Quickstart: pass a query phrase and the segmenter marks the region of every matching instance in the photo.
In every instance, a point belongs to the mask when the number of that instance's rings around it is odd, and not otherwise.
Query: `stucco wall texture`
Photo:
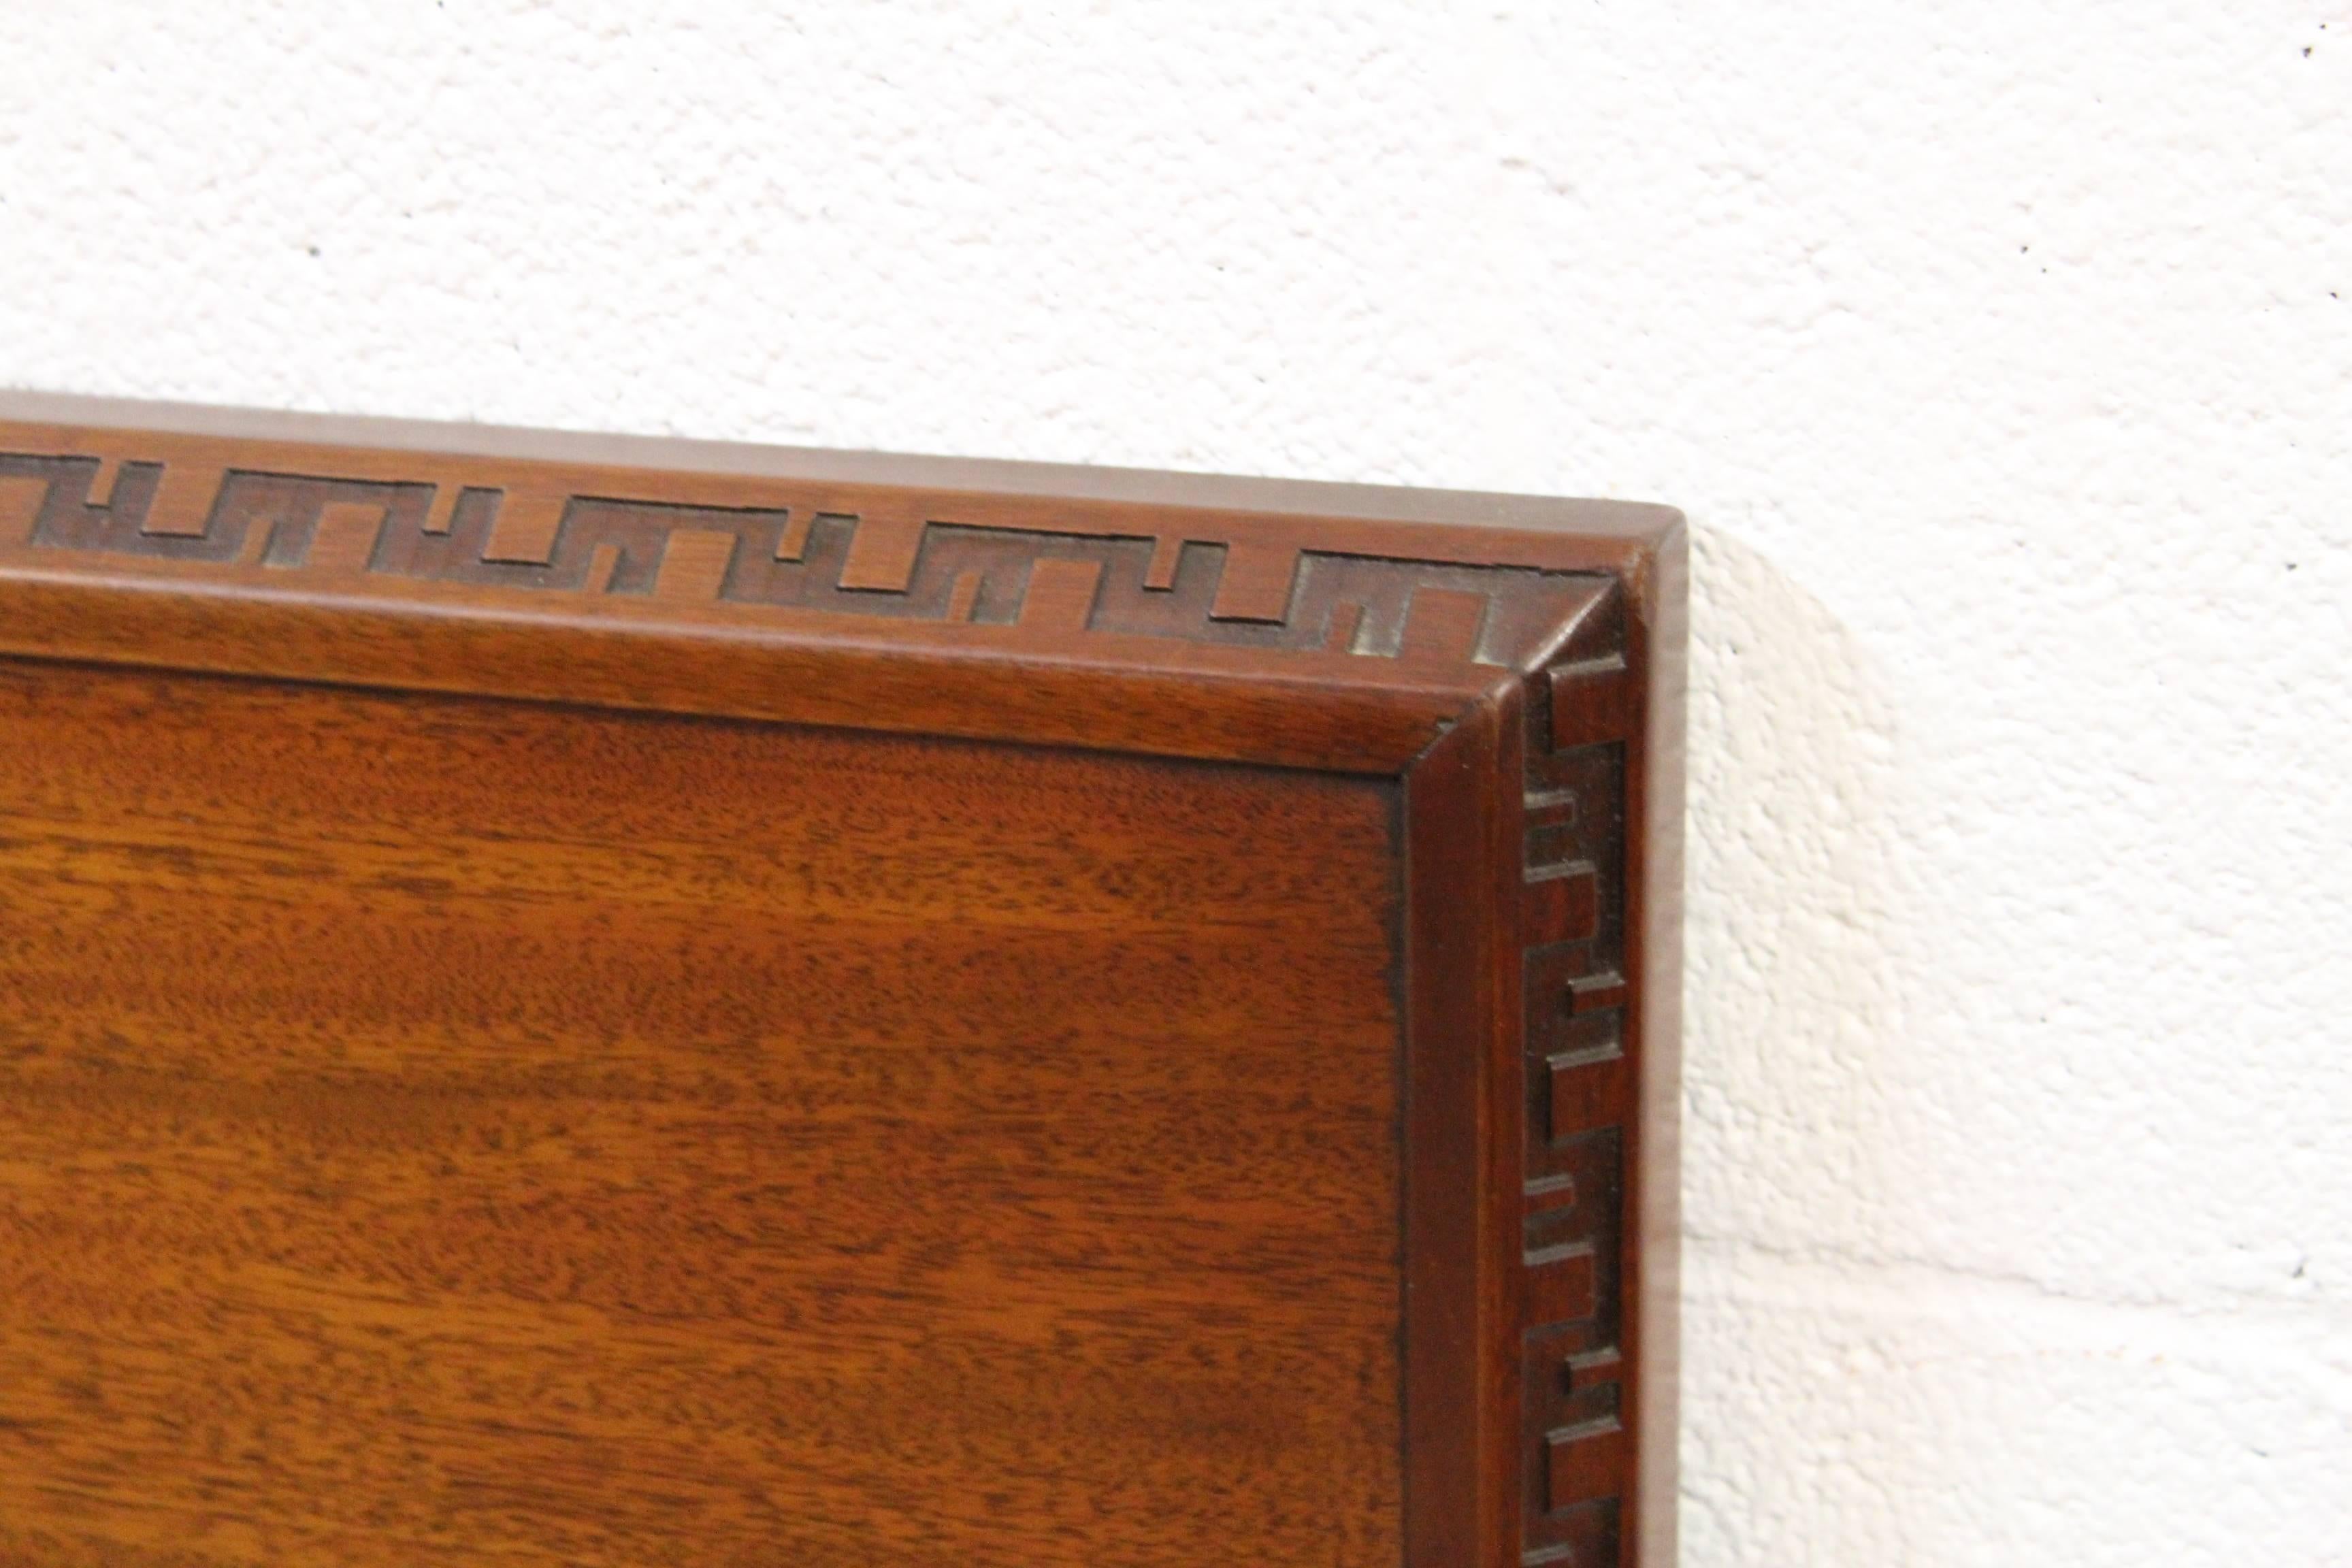
[[[53,389],[837,445],[1668,500],[1696,526],[1684,1562],[1694,1564],[2352,1563],[2352,10],[2342,1],[1436,5],[864,5],[19,0],[0,11],[0,384]]]

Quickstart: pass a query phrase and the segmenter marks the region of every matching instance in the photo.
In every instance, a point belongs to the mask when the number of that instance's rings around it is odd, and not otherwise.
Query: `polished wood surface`
[[[0,397],[0,1563],[1027,1563],[1658,1567],[1672,1557],[1681,532],[1665,510]]]
[[[22,1559],[382,1563],[914,1562],[1005,1530],[1033,1563],[1377,1562],[1395,1556],[1395,1093],[1389,965],[1391,791],[1375,784],[1062,754],[110,673],[0,674],[0,938],[12,985],[0,1038],[0,1544]]]

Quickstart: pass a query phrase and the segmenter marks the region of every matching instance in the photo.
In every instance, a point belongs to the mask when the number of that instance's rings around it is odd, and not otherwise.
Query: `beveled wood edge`
[[[1403,774],[1405,946],[1406,1568],[1514,1568],[1585,1559],[1554,1551],[1522,1552],[1524,1298],[1521,1120],[1526,1113],[1522,784],[1528,705],[1547,699],[1544,670],[1486,691]],[[1677,526],[1622,578],[1628,709],[1622,729],[1623,1047],[1632,1080],[1621,1128],[1624,1160],[1617,1244],[1626,1455],[1614,1568],[1670,1568],[1677,1552],[1680,1308],[1681,979],[1688,544]],[[1576,626],[1531,662],[1576,659]]]
[[[1628,1300],[1633,1313],[1636,1363],[1633,1552],[1641,1563],[1664,1568],[1677,1561],[1681,1339],[1683,1006],[1689,575],[1688,535],[1679,529],[1662,541],[1643,580],[1643,611],[1635,625],[1643,668],[1638,784],[1628,798],[1629,924],[1637,1039],[1637,1107],[1632,1131]]]
[[[1404,1068],[1403,1145],[1405,1568],[1497,1568],[1513,1562],[1505,1521],[1517,1489],[1504,1483],[1517,1458],[1496,1396],[1500,1274],[1492,1262],[1495,1219],[1481,1207],[1494,1146],[1490,1105],[1491,1058],[1517,1034],[1507,1026],[1494,979],[1498,944],[1508,940],[1495,905],[1496,839],[1507,780],[1500,755],[1501,702],[1489,699],[1474,706],[1403,776]]]
[[[483,601],[460,604],[396,590],[337,598],[236,582],[197,584],[123,566],[101,574],[37,572],[0,562],[0,655],[344,686],[1105,751],[1392,776],[1495,678],[1405,688],[1352,683],[1326,670],[1199,671],[1184,668],[1181,650],[1151,647],[1148,662],[1081,659],[988,641],[952,647],[881,635],[870,621],[760,628],[616,615],[572,617]]]

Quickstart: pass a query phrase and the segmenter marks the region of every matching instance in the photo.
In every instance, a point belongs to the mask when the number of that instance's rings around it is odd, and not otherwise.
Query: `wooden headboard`
[[[329,418],[0,395],[0,1564],[977,1564],[1663,1568],[1673,1557],[1683,536],[1667,508]]]

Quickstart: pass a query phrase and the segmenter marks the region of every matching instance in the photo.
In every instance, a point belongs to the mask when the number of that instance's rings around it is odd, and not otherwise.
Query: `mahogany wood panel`
[[[1666,509],[342,421],[0,395],[0,1564],[526,1563],[1664,1564],[1673,1559],[1681,531]]]
[[[36,1561],[44,1547],[175,1550],[224,1561],[658,1561],[889,1563],[961,1549],[1012,1519],[1032,1563],[1380,1562],[1396,1550],[1394,1025],[1388,986],[1391,791],[1375,783],[695,721],[619,718],[86,670],[2,679],[0,933],[11,979],[0,1115],[0,1542]]]

